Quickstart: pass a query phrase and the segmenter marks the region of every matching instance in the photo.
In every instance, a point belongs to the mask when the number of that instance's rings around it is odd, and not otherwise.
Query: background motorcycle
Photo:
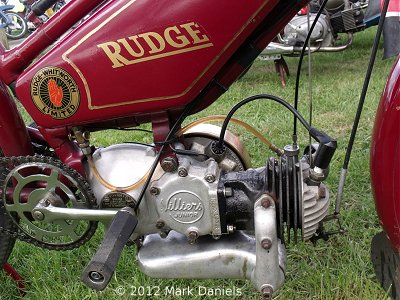
[[[1,21],[4,25],[6,36],[10,39],[14,40],[19,39],[25,37],[28,31],[27,21],[17,13],[12,10],[16,7],[12,5],[0,5],[1,17]]]

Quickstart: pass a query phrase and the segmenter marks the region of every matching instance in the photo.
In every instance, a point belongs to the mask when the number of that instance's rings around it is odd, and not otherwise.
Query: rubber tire
[[[0,29],[0,42],[4,47],[7,51],[9,49],[9,45],[7,37],[4,29]]]
[[[7,261],[11,253],[15,243],[15,238],[11,237],[8,235],[4,233],[0,232],[0,269],[2,269],[4,265]],[[6,211],[4,207],[0,207],[0,227],[5,228],[11,230],[15,230],[16,226]],[[1,166],[0,169],[0,176],[5,177],[5,173]],[[5,179],[1,177],[0,182],[4,180]]]
[[[13,20],[14,18],[18,19],[21,26],[23,26],[23,29],[20,34],[16,35],[12,35],[6,32],[7,37],[12,40],[17,40],[23,38],[27,35],[28,31],[28,26],[26,20],[16,13],[12,12],[7,12],[6,14],[9,18]]]

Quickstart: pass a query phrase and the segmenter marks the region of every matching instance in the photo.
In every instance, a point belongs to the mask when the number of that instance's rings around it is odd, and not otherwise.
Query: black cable
[[[281,98],[277,96],[266,94],[262,94],[258,95],[254,95],[243,100],[234,106],[228,114],[225,119],[221,129],[219,140],[217,146],[219,148],[223,148],[223,143],[226,130],[229,122],[233,115],[239,108],[248,103],[252,101],[262,99],[271,100],[277,102],[285,107],[292,112],[296,119],[300,119],[299,120],[307,130],[313,138],[318,139],[315,134],[312,128],[296,109],[293,108],[288,102]]]
[[[320,7],[312,24],[304,42],[301,53],[299,59],[296,76],[295,94],[294,101],[294,107],[296,111],[298,108],[299,85],[300,79],[301,69],[303,60],[308,43],[309,40],[316,24],[328,1],[329,0],[324,0],[324,1]],[[294,120],[293,133],[294,142],[296,143],[297,135],[297,119],[295,116]]]
[[[389,0],[385,0],[380,19],[378,25],[378,27],[373,46],[371,52],[370,60],[368,66],[367,71],[364,82],[355,118],[353,125],[352,130],[347,149],[343,166],[344,169],[347,169],[349,163],[352,150],[354,143],[355,138],[364,104],[373,68],[375,61],[376,55],[379,45],[379,43],[382,31],[386,13],[388,8]]]
[[[177,132],[181,125],[184,120],[191,112],[203,99],[202,95],[199,95],[196,99],[187,105],[183,111],[170,130],[165,140],[161,145],[158,152],[156,157],[149,172],[148,177],[142,188],[138,198],[135,207],[136,213],[138,209],[146,191],[151,181],[153,175],[155,171],[160,160],[161,155],[165,147],[170,140],[172,140],[173,135]],[[203,90],[206,91],[207,89]]]
[[[384,3],[381,14],[373,46],[371,52],[370,60],[368,65],[366,74],[356,113],[352,129],[343,164],[339,181],[338,191],[336,199],[335,210],[335,214],[339,214],[340,210],[341,204],[348,168],[349,163],[358,127],[364,105],[365,100],[375,60],[379,45],[380,38],[382,33],[387,10],[388,10],[389,0],[385,0]]]

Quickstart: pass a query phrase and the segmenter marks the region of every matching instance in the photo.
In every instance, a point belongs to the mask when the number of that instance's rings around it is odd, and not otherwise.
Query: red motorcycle
[[[203,119],[182,128],[183,119],[210,106],[246,70],[269,43],[306,3],[302,1],[259,0],[251,1],[156,1],[134,0],[108,1],[81,0],[69,2],[47,22],[38,28],[24,43],[8,51],[0,46],[0,123],[1,173],[0,263],[5,263],[17,238],[46,249],[63,250],[80,247],[92,237],[99,221],[109,228],[98,250],[81,274],[83,283],[97,290],[103,290],[110,281],[123,247],[128,243],[136,243],[138,264],[146,275],[161,278],[248,278],[267,300],[283,284],[285,273],[285,244],[290,238],[307,240],[325,237],[322,224],[337,216],[328,215],[329,193],[323,182],[327,176],[330,162],[336,148],[336,141],[325,133],[312,127],[288,102],[274,95],[262,94],[245,99],[234,106],[221,127],[202,124]],[[389,238],[386,249],[375,249],[398,259],[400,240],[398,222],[399,208],[400,140],[398,135],[400,96],[400,64],[398,60],[387,84],[376,120],[372,157],[372,177],[377,208],[385,231]],[[256,133],[255,129],[232,117],[241,106],[260,99],[277,102],[290,112],[316,141],[301,156],[296,137],[282,150],[268,144],[276,154],[263,168],[251,169],[246,151],[239,137],[226,130],[229,121],[236,122]],[[146,123],[152,125],[153,145],[129,143],[100,148],[91,144],[91,132],[109,129],[130,129]],[[7,86],[11,88],[34,121],[30,127],[25,125]],[[57,1],[41,0],[33,4],[31,18],[41,15]],[[398,272],[398,261],[378,261],[385,267]],[[41,53],[64,35],[57,45],[37,60]],[[72,26],[89,14],[89,18],[72,31]]]

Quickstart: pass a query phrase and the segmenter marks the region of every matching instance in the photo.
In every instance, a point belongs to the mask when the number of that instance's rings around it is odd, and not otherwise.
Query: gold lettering
[[[120,54],[121,50],[121,48],[119,44],[115,42],[108,42],[101,44],[97,45],[97,47],[101,48],[109,58],[112,61],[113,65],[112,67],[115,68],[122,67],[128,64],[129,64],[129,60],[128,60]]]
[[[190,44],[190,42],[186,36],[182,35],[180,30],[179,30],[177,26],[172,26],[174,27],[169,27],[165,29],[164,33],[165,39],[170,45],[176,48],[181,48],[186,46]],[[171,36],[171,32],[174,32],[178,35],[175,35],[175,41]],[[179,44],[176,40],[180,41]]]
[[[139,51],[140,52],[135,52],[131,46],[126,39],[119,39],[118,42],[122,44],[126,49],[129,53],[131,55],[134,57],[142,57],[144,54],[145,53],[143,48],[138,41],[137,42],[138,36],[137,35],[129,37],[129,39],[133,41],[137,47]]]
[[[201,32],[200,31],[193,28],[193,27],[198,28],[199,28],[199,25],[198,24],[194,22],[189,22],[191,23],[188,23],[180,25],[180,27],[184,28],[189,34],[192,38],[193,40],[193,44],[196,44],[205,42],[209,41],[209,39],[207,35],[201,34]]]
[[[164,50],[165,48],[165,42],[161,35],[155,32],[149,32],[147,33],[139,34],[138,37],[142,37],[151,49],[149,52],[149,54],[158,53]],[[157,41],[158,45],[157,46],[154,42],[154,40]]]

